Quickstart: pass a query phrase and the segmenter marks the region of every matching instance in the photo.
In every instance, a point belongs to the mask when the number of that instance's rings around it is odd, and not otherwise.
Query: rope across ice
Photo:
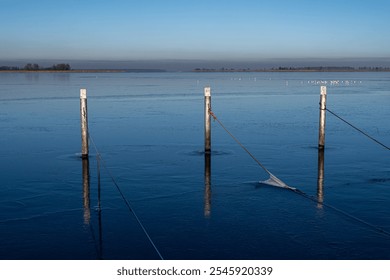
[[[289,186],[280,179],[270,172],[253,154],[235,137],[223,124],[210,109],[209,112],[213,119],[218,122],[223,129],[233,138],[235,142],[241,146],[264,171],[268,173],[270,177],[266,180],[260,182],[262,183],[278,187],[280,187],[292,190],[296,190],[297,189]]]
[[[387,231],[380,227],[365,221],[355,216],[333,206],[325,203],[312,196],[307,194],[299,189],[292,187],[288,185],[269,171],[250,151],[230,132],[209,108],[209,112],[213,119],[219,123],[220,125],[234,140],[238,144],[247,152],[264,171],[268,173],[270,177],[264,181],[260,181],[260,183],[282,188],[289,190],[307,199],[322,205],[340,214],[345,216],[354,221],[369,227],[379,233],[390,237],[390,232]]]

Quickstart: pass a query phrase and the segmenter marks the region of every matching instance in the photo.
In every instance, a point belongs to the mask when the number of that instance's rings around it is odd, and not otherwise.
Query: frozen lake
[[[118,191],[119,187],[164,259],[390,259],[390,151],[374,142],[328,113],[326,128],[326,146],[324,154],[324,180],[319,180],[318,126],[320,85],[327,85],[327,107],[384,144],[390,146],[390,73],[369,73],[0,73],[0,183],[0,259],[159,259],[158,255]],[[206,85],[211,87],[213,111],[219,119],[265,167],[287,184],[300,190],[306,195],[259,183],[270,177],[221,127],[216,121],[212,121],[212,153],[209,159],[204,154],[204,104],[203,89]],[[81,161],[80,110],[79,88],[86,88],[88,93],[89,132],[101,155],[99,192],[97,154],[91,143],[89,162]]]

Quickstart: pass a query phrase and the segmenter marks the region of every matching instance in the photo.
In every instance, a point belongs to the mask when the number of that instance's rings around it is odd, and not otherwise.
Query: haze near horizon
[[[0,47],[0,62],[35,62],[68,61],[80,67],[91,65],[96,68],[111,67],[128,68],[128,63],[141,67],[158,68],[163,67],[176,68],[201,67],[203,62],[206,68],[213,65],[235,65],[241,67],[258,67],[282,64],[302,66],[322,63],[326,65],[379,66],[390,66],[390,38],[386,35],[390,20],[387,14],[390,6],[390,2],[381,0],[365,1],[338,1],[334,0],[326,1],[311,0],[291,1],[284,0],[272,1],[257,1],[253,0],[239,1],[194,1],[184,0],[160,1],[156,0],[136,1],[117,0],[113,1],[72,0],[68,1],[48,0],[33,1],[21,0],[0,0],[0,18],[2,43]]]

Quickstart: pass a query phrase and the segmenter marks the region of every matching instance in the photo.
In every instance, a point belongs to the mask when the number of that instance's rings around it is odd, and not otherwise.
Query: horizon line
[[[37,58],[33,59],[26,58],[10,59],[0,59],[0,66],[22,67],[29,63],[39,64],[43,66],[61,63],[71,64],[72,69],[144,69],[185,70],[192,70],[197,68],[216,69],[228,68],[251,69],[269,69],[277,67],[353,67],[390,67],[390,57],[360,57],[338,58],[329,58],[312,57],[308,58],[269,58],[248,60],[248,59],[174,59],[105,59],[66,59],[62,58],[58,59],[41,59]]]

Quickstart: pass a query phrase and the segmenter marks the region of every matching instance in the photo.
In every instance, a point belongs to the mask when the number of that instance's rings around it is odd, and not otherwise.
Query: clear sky
[[[390,54],[390,0],[235,0],[47,0],[0,0],[0,60],[35,59],[90,60],[215,60],[246,61],[280,59],[305,59],[386,58],[389,62]]]

